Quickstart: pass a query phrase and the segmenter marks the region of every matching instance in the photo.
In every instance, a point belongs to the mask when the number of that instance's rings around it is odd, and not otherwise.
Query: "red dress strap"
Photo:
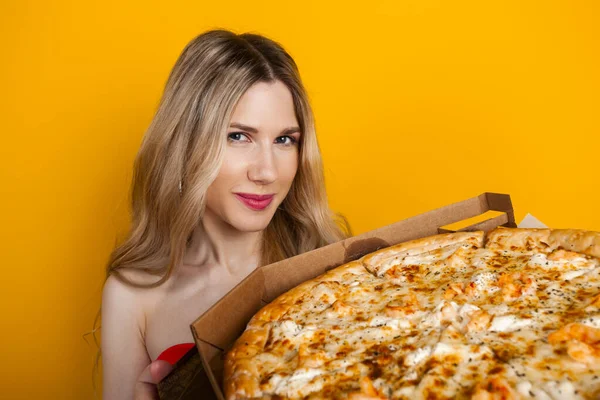
[[[183,344],[178,344],[170,347],[163,351],[157,358],[157,360],[164,360],[168,362],[173,365],[178,361],[191,349],[196,345],[193,343],[181,343]]]

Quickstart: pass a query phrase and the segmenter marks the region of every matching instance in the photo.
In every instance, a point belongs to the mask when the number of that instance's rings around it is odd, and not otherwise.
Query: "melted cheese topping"
[[[268,332],[261,352],[241,361],[258,377],[257,390],[235,398],[346,399],[428,399],[473,398],[577,399],[600,398],[600,267],[597,259],[561,250],[546,253],[539,249],[520,249],[478,248],[470,244],[457,244],[421,254],[414,251],[382,259],[370,271],[363,267],[341,274],[334,269],[302,294],[280,319],[261,321]],[[505,397],[484,397],[496,393]]]

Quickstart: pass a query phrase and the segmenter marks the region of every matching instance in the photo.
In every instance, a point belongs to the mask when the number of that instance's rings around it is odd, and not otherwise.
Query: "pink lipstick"
[[[243,203],[248,207],[253,210],[259,211],[265,209],[272,201],[274,197],[274,194],[266,195],[258,195],[246,193],[235,193],[236,197]]]

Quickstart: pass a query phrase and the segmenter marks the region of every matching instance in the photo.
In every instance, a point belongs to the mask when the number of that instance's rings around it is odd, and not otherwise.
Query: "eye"
[[[234,132],[228,134],[228,141],[235,142],[245,142],[249,141],[249,139],[247,135],[245,133],[241,132]]]
[[[285,136],[281,136],[275,139],[277,144],[281,144],[285,146],[291,146],[296,144],[297,143],[297,139],[292,136],[286,135]]]

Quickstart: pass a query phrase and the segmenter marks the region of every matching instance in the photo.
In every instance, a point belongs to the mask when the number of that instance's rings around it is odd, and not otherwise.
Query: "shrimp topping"
[[[552,333],[548,337],[548,341],[552,344],[566,343],[569,356],[575,360],[581,362],[588,364],[592,364],[600,362],[600,329],[592,327],[579,323],[571,323]]]
[[[502,296],[504,301],[511,301],[520,297],[535,285],[535,280],[529,275],[523,272],[518,272],[514,273],[509,273],[501,275],[498,281],[498,285],[501,289]]]

